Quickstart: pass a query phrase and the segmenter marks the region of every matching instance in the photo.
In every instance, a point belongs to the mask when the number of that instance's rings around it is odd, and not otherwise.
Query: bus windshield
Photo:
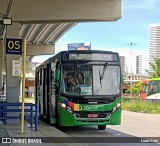
[[[93,68],[93,94],[96,95],[110,95],[119,94],[120,92],[120,67],[118,66],[107,66],[107,67],[103,75],[103,76],[102,80],[101,77],[104,67],[103,65],[94,65]]]
[[[147,94],[152,94],[160,92],[160,81],[156,80],[158,81],[150,81],[147,86],[147,90],[146,88],[147,91]]]
[[[61,92],[70,95],[108,95],[119,94],[120,92],[120,67],[118,66],[114,66],[108,65],[104,72],[103,71],[104,70],[104,64],[98,65],[83,65],[77,64],[79,65],[71,64],[65,64],[63,65],[62,66],[62,80]],[[100,78],[100,73],[101,73],[103,72],[103,76],[103,78]]]

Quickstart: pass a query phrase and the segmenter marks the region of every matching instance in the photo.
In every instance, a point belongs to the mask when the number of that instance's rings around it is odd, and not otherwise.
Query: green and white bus
[[[149,81],[147,85],[146,91],[147,95],[146,100],[151,101],[160,101],[160,78],[153,78],[149,79]]]
[[[61,126],[70,126],[93,125],[97,125],[99,130],[105,130],[106,125],[119,125],[121,122],[121,72],[119,54],[115,52],[104,51],[88,50],[73,50],[71,51],[64,51],[59,53],[53,57],[49,59],[39,66],[36,70],[36,79],[35,83],[36,89],[36,102],[39,106],[39,116],[47,120],[51,124],[57,124]],[[80,75],[81,81],[77,81],[79,76]]]

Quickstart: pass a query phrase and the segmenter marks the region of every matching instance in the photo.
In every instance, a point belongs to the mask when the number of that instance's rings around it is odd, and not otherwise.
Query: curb
[[[41,126],[43,125],[39,125],[38,131],[44,135],[44,136],[49,137],[54,137],[52,138],[56,137],[54,138],[58,137],[62,138],[62,143],[54,143],[58,146],[88,146],[84,143],[76,143],[76,141],[73,143],[63,143],[63,137],[66,137],[75,138],[61,131],[52,125],[51,125],[41,122],[42,123],[45,125]],[[73,140],[74,142],[74,139]]]

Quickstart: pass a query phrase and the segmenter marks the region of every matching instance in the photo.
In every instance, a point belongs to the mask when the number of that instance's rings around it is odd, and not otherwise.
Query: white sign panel
[[[22,64],[21,61],[17,60],[12,60],[12,76],[21,76],[21,68]]]

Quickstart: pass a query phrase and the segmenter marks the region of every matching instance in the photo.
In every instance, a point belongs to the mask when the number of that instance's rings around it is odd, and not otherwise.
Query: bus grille
[[[113,100],[101,99],[86,99],[82,98],[84,99],[74,99],[72,102],[80,104],[95,104],[93,105],[98,104],[109,104],[113,102],[115,100],[111,101]]]
[[[112,113],[75,113],[76,118],[89,118],[88,115],[89,114],[97,114],[99,116],[97,117],[92,117],[95,118],[109,118],[111,114]]]

